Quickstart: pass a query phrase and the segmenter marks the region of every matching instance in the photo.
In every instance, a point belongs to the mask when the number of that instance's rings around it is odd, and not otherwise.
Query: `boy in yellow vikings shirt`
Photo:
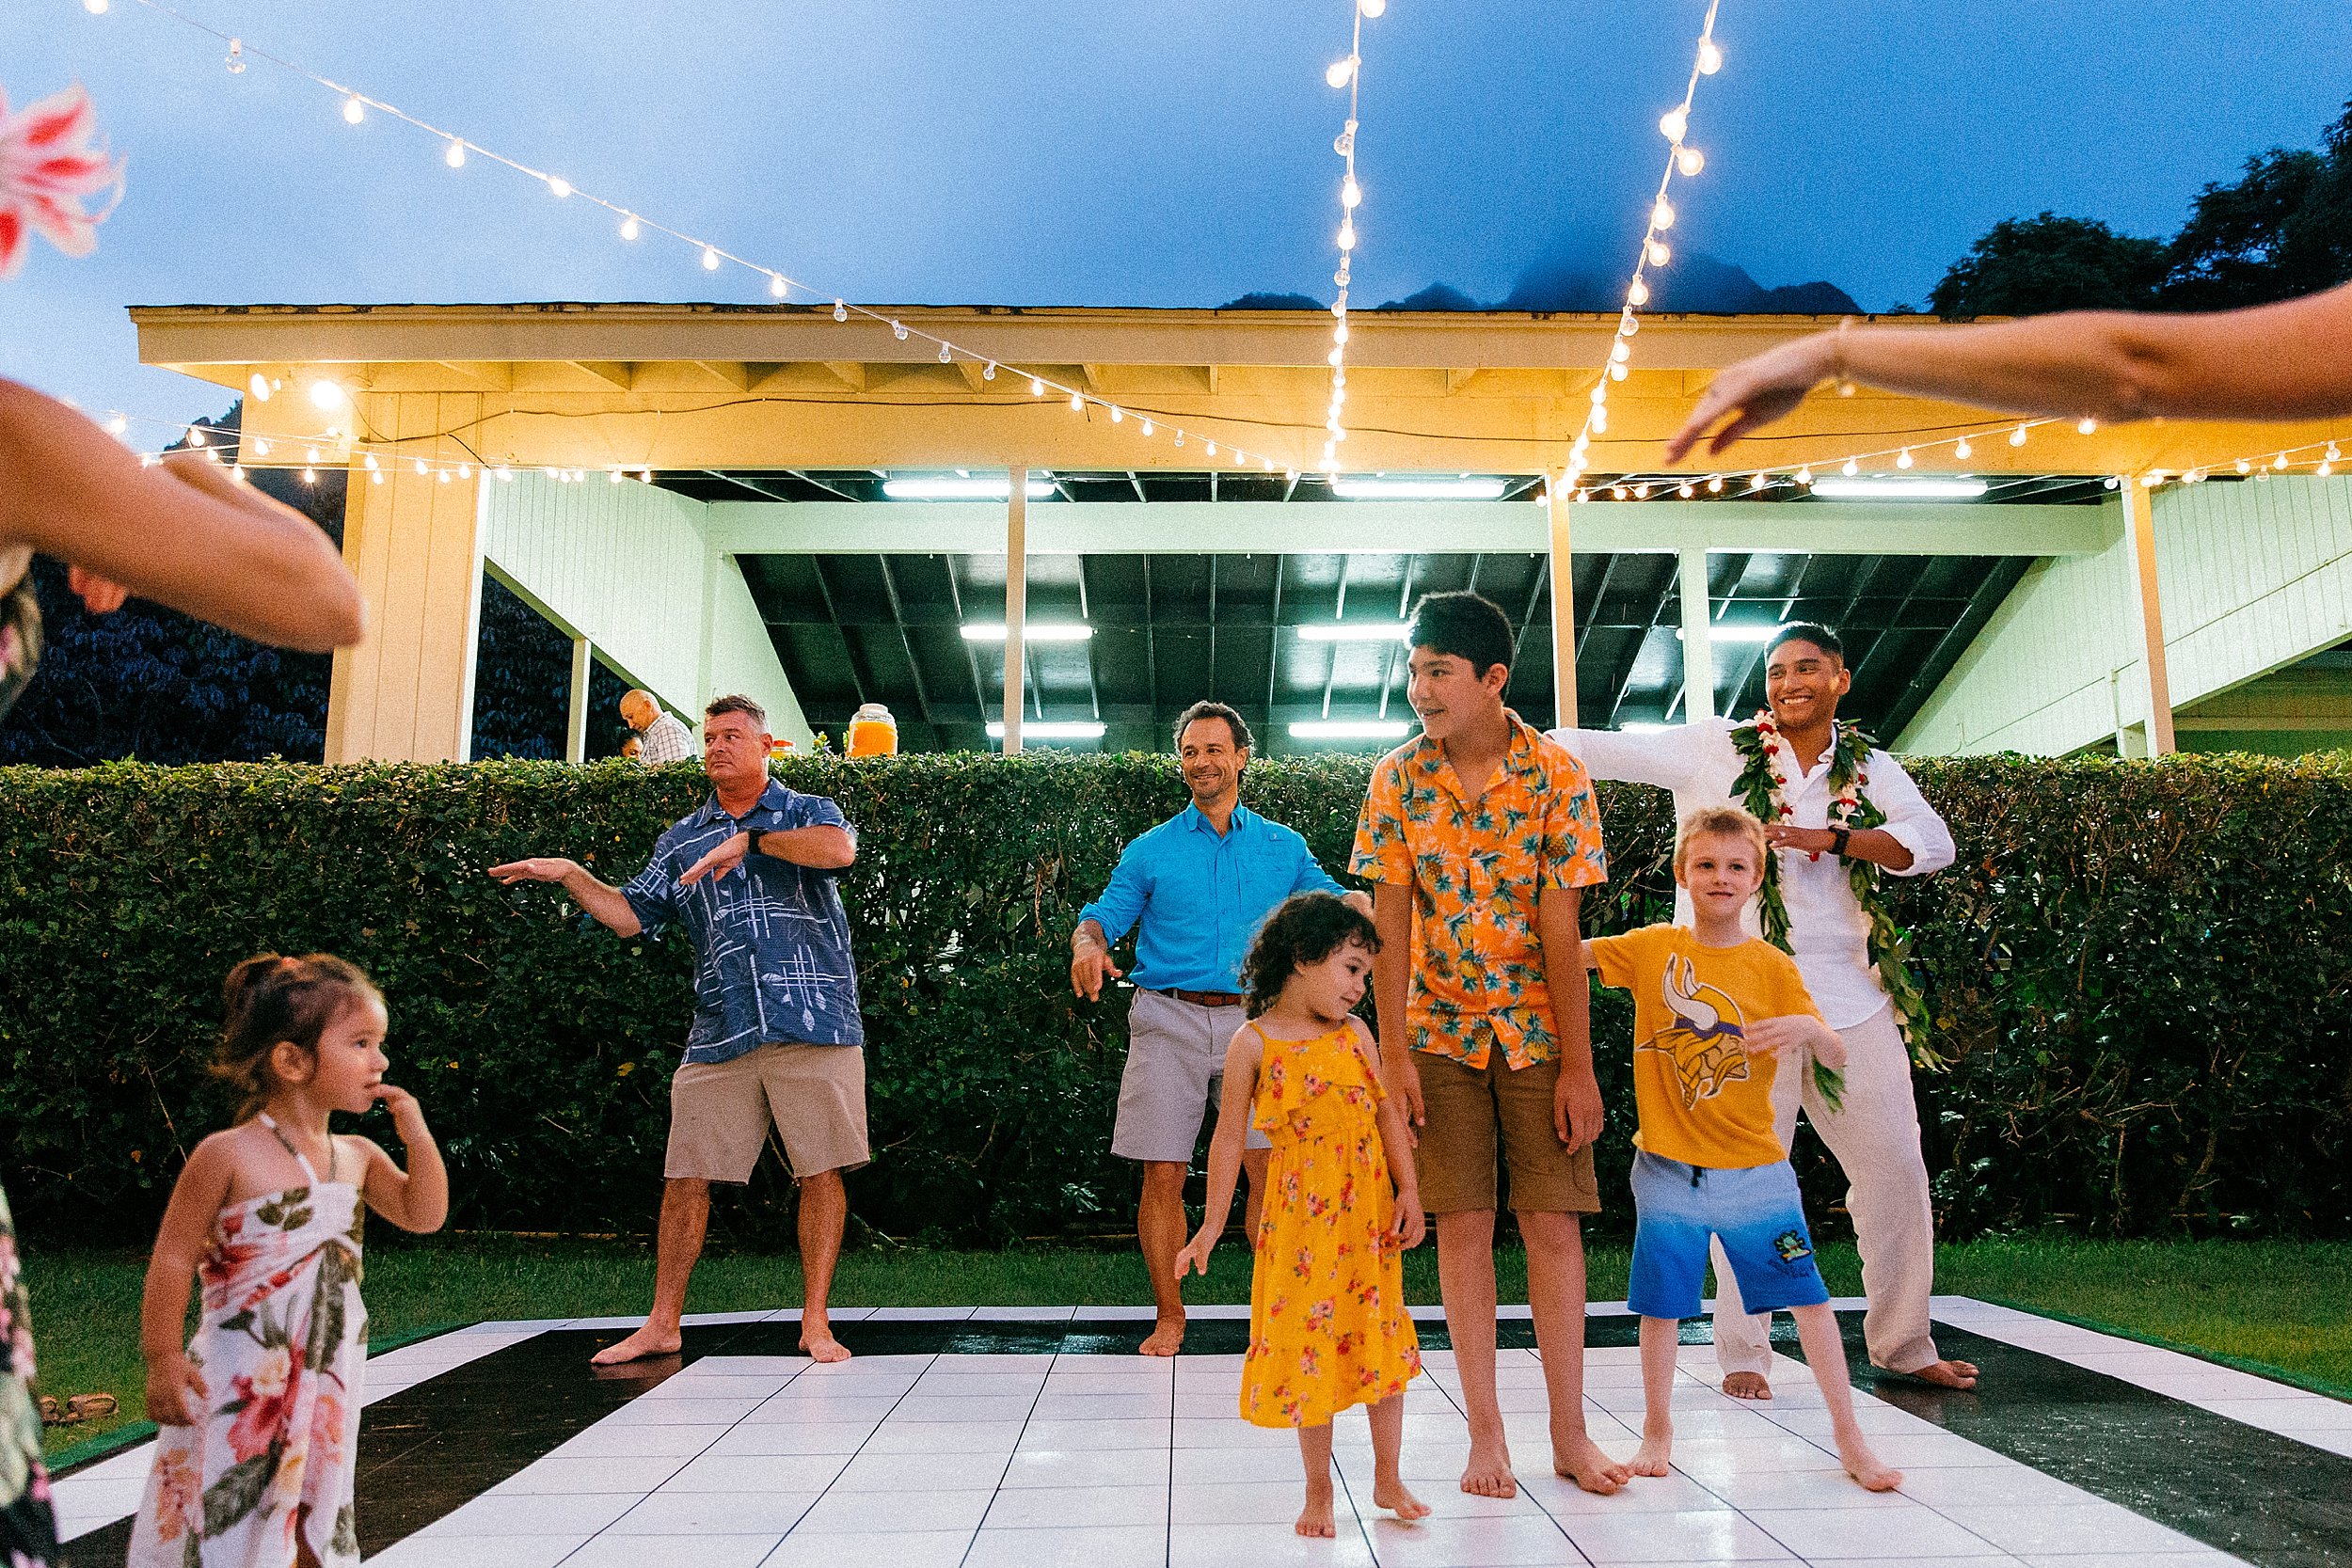
[[[1750,1311],[1789,1310],[1829,1414],[1842,1465],[1858,1482],[1874,1492],[1896,1489],[1902,1477],[1876,1458],[1856,1422],[1839,1331],[1813,1256],[1796,1178],[1774,1132],[1772,1087],[1779,1061],[1804,1071],[1807,1053],[1827,1069],[1843,1067],[1844,1043],[1820,1018],[1791,958],[1742,929],[1742,912],[1762,883],[1766,842],[1760,823],[1745,811],[1727,807],[1692,812],[1680,825],[1673,865],[1692,899],[1692,927],[1660,925],[1584,943],[1586,960],[1604,985],[1634,992],[1637,1155],[1631,1180],[1638,1217],[1629,1305],[1638,1316],[1646,1408],[1643,1442],[1629,1467],[1638,1475],[1668,1474],[1679,1319],[1698,1315],[1710,1237],[1719,1239]]]

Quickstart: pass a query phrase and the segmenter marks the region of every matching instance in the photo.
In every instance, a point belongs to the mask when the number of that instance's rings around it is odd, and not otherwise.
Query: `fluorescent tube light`
[[[1316,721],[1293,722],[1287,728],[1293,739],[1321,740],[1339,739],[1401,739],[1410,733],[1413,725],[1404,721],[1371,720],[1367,721]]]
[[[1303,624],[1295,629],[1302,640],[1317,641],[1350,641],[1402,642],[1408,629],[1407,624],[1375,623]]]
[[[1025,739],[1099,739],[1104,734],[1105,725],[1099,721],[1063,721],[1025,720],[1021,729]],[[987,733],[991,738],[1003,739],[1005,733],[1003,721],[990,721],[987,725]]]
[[[1709,629],[1709,641],[1719,643],[1766,643],[1782,629],[1779,625],[1749,623],[1713,624]],[[1678,641],[1683,638],[1683,631],[1678,626],[1675,632]]]
[[[1983,480],[1962,478],[1934,478],[1825,477],[1815,480],[1811,493],[1818,498],[1845,500],[1880,499],[1891,500],[1973,499],[1983,497],[1990,487]]]
[[[882,487],[885,498],[896,500],[1005,500],[1009,498],[1009,478],[939,476],[886,479]],[[1025,486],[1025,497],[1031,500],[1048,499],[1057,494],[1056,486],[1050,482],[1030,480]]]
[[[1031,622],[1024,625],[1024,642],[1072,642],[1089,641],[1095,630],[1090,625],[1083,624]],[[988,624],[964,624],[960,628],[961,637],[969,641],[1003,643],[1008,638],[1008,626],[1002,623]]]
[[[1332,494],[1346,499],[1456,499],[1495,500],[1502,497],[1508,485],[1500,478],[1342,478],[1331,481]]]

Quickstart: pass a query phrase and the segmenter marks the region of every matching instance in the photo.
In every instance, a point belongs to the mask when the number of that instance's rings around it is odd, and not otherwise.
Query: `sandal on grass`
[[[94,1392],[72,1396],[66,1402],[70,1419],[76,1422],[105,1418],[117,1414],[119,1409],[119,1399],[112,1392]]]

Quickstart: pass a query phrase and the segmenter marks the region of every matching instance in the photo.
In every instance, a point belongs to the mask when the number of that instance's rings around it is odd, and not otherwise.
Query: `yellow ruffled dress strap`
[[[1344,1023],[1337,1030],[1304,1040],[1277,1039],[1251,1022],[1262,1042],[1262,1056],[1252,1118],[1253,1126],[1270,1135],[1286,1128],[1305,1132],[1308,1106],[1330,1088],[1369,1090],[1375,1106],[1383,1096],[1375,1077],[1369,1071],[1351,1037],[1351,1025]]]

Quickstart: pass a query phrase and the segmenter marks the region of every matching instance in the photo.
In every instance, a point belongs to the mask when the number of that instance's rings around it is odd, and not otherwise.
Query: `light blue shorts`
[[[1746,1308],[1753,1314],[1823,1304],[1830,1298],[1817,1267],[1793,1168],[1785,1161],[1752,1168],[1720,1169],[1698,1167],[1637,1150],[1630,1181],[1637,1210],[1637,1231],[1631,1265],[1629,1308],[1639,1316],[1677,1320],[1699,1315],[1710,1236],[1721,1239]]]

